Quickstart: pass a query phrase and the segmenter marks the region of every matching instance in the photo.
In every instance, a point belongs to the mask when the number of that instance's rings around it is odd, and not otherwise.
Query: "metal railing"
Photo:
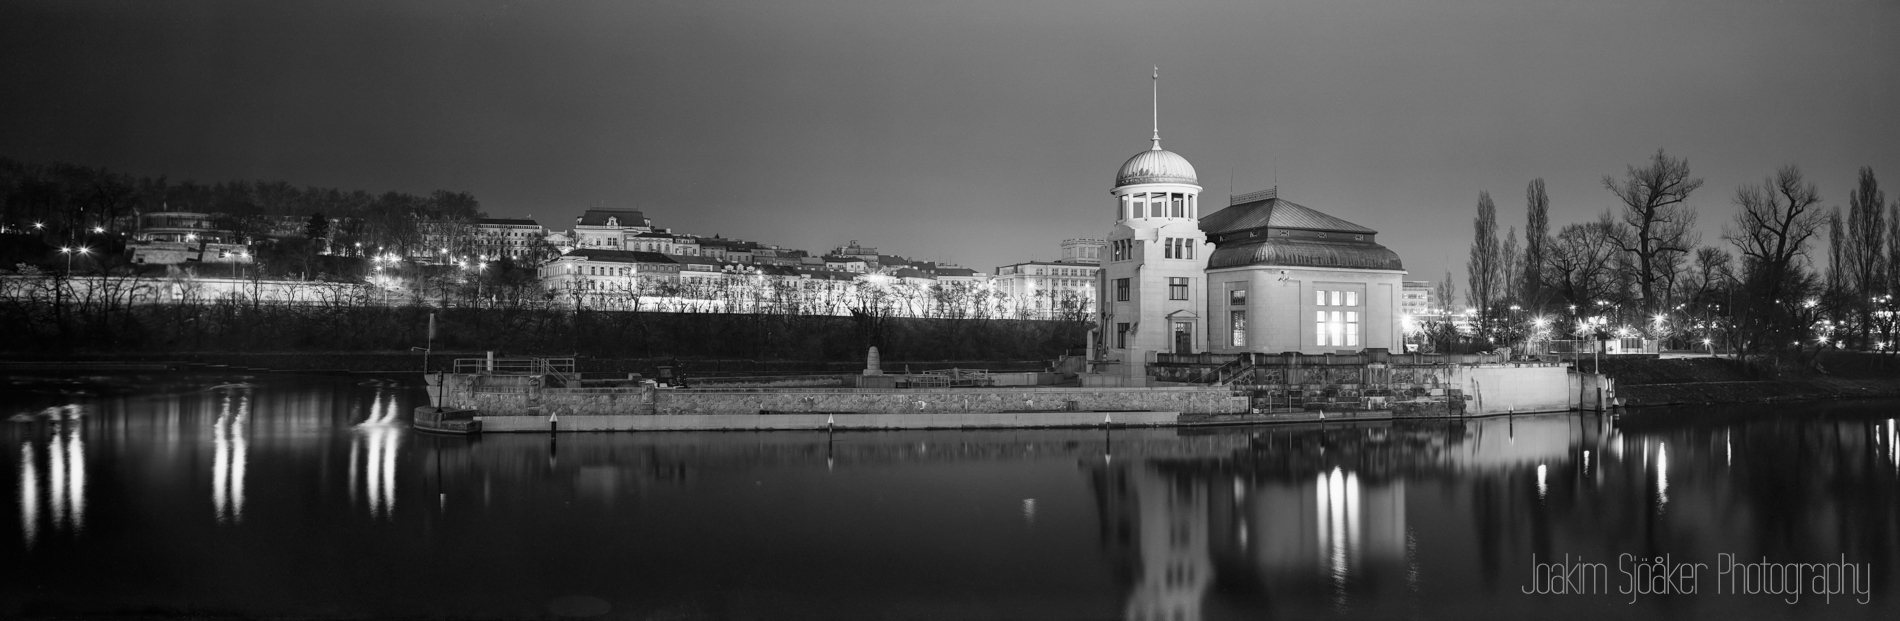
[[[575,373],[575,362],[573,358],[549,358],[508,357],[491,359],[485,358],[459,358],[454,361],[454,372],[460,374],[525,375],[570,374]]]
[[[925,371],[914,374],[906,374],[904,377],[909,387],[914,388],[963,387],[972,386],[988,386],[994,383],[988,371],[983,369],[963,369],[954,368],[945,370]]]
[[[1635,337],[1613,338],[1602,341],[1601,353],[1607,355],[1650,354],[1660,354],[1660,340]],[[1545,353],[1563,355],[1587,355],[1599,352],[1598,341],[1591,339],[1549,341]]]
[[[1508,354],[1498,353],[1467,354],[1403,353],[1387,353],[1382,360],[1371,354],[1309,354],[1287,353],[1215,354],[1209,353],[1179,354],[1157,353],[1154,362],[1161,365],[1224,367],[1249,361],[1252,366],[1263,367],[1361,366],[1377,362],[1400,366],[1459,365],[1500,363],[1508,361]]]

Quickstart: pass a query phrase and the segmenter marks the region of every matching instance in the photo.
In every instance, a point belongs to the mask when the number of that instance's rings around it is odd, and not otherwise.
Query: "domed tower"
[[[1115,222],[1108,236],[1109,246],[1103,265],[1099,296],[1102,316],[1098,341],[1105,361],[1120,362],[1130,378],[1138,382],[1146,376],[1145,368],[1155,354],[1188,354],[1206,350],[1205,327],[1196,309],[1204,308],[1206,252],[1204,235],[1200,229],[1198,197],[1201,191],[1194,168],[1184,157],[1160,147],[1158,127],[1158,69],[1153,79],[1153,129],[1150,148],[1129,158],[1119,169],[1113,190]]]

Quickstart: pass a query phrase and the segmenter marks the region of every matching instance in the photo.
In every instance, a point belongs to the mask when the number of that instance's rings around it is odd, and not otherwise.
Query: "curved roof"
[[[1201,218],[1200,225],[1202,230],[1210,235],[1220,233],[1266,227],[1310,230],[1362,234],[1377,234],[1374,230],[1274,196],[1233,205]]]
[[[1282,238],[1218,247],[1209,258],[1208,269],[1258,265],[1387,270],[1404,270],[1400,258],[1394,251],[1377,244]]]
[[[1155,147],[1131,157],[1120,168],[1116,177],[1116,187],[1139,184],[1158,183],[1181,183],[1198,185],[1196,172],[1191,164],[1182,156],[1159,148],[1158,143]]]

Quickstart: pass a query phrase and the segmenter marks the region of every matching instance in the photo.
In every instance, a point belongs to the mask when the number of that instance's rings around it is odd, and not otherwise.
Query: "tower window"
[[[1130,323],[1117,323],[1116,340],[1115,347],[1126,349],[1128,337],[1130,330]]]
[[[1246,345],[1246,310],[1235,310],[1230,312],[1231,336],[1231,346],[1238,347],[1242,347]],[[1244,291],[1240,291],[1244,295]]]
[[[1130,300],[1130,279],[1126,278],[1122,278],[1115,281],[1116,295],[1116,300],[1125,302]]]
[[[1186,277],[1169,277],[1170,300],[1188,300],[1189,279]]]

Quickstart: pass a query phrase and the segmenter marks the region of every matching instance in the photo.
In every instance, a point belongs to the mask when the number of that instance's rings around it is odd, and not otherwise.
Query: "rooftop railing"
[[[504,357],[506,358],[459,358],[454,361],[454,372],[460,374],[523,375],[570,374],[575,373],[575,362],[573,358]]]

